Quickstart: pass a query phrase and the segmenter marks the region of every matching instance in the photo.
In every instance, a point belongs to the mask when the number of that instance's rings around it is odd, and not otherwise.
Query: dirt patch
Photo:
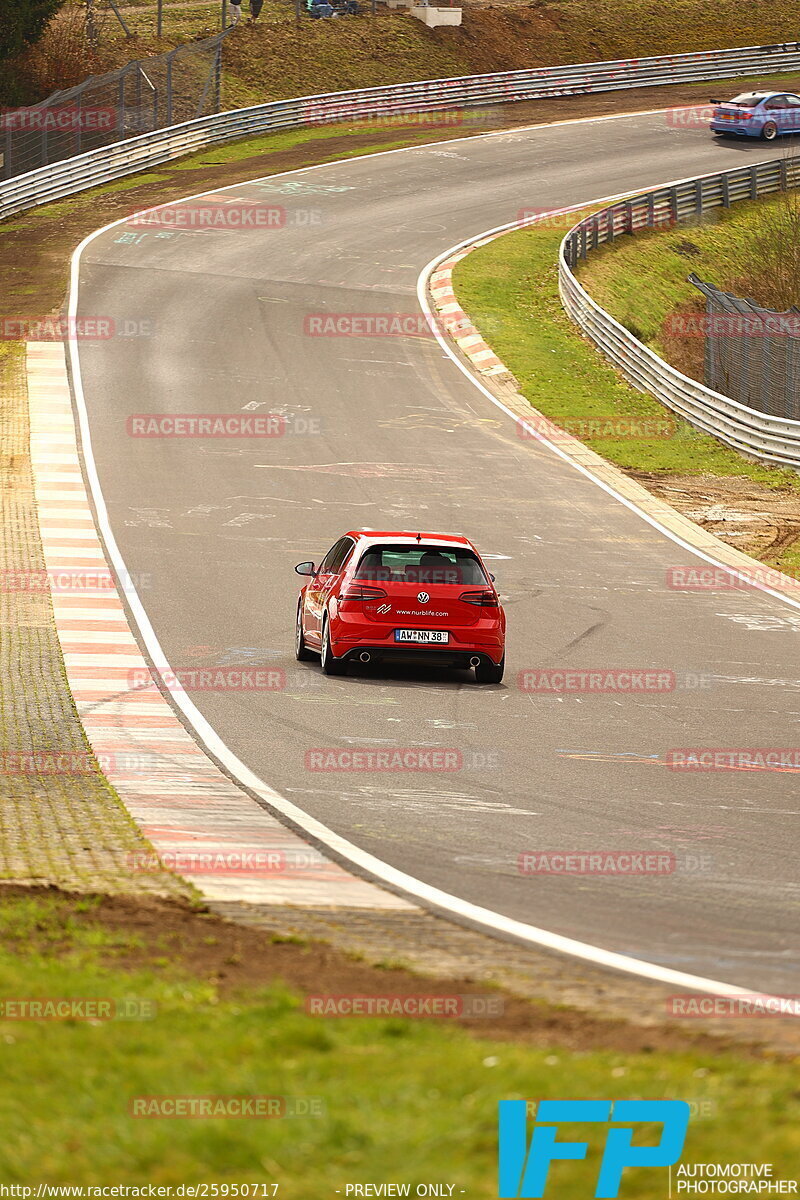
[[[667,503],[730,545],[767,563],[779,558],[781,553],[800,539],[800,496],[794,491],[773,489],[761,486],[749,479],[740,477],[660,475],[645,472],[627,471],[630,475]]]
[[[188,975],[210,982],[223,996],[233,996],[281,982],[303,994],[429,996],[491,994],[503,999],[502,1015],[482,1019],[448,1018],[477,1037],[547,1046],[557,1045],[573,1051],[605,1050],[629,1053],[664,1051],[711,1053],[727,1049],[760,1055],[760,1049],[665,1024],[642,1027],[619,1020],[602,1019],[571,1008],[526,1000],[470,977],[422,976],[400,968],[371,966],[323,943],[294,944],[245,925],[231,923],[184,900],[98,895],[87,909],[87,899],[54,888],[1,885],[0,890],[0,946],[14,953],[40,953],[49,957],[63,957],[75,951],[75,942],[68,929],[105,931],[118,944],[96,950],[99,962],[110,968],[126,970],[146,969],[177,977]],[[26,928],[24,938],[13,936],[13,906],[20,899],[43,899],[56,910],[34,930]]]

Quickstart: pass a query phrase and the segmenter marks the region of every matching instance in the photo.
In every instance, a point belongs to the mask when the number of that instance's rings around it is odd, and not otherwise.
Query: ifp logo
[[[527,1100],[507,1100],[499,1102],[499,1165],[498,1196],[503,1200],[538,1198],[544,1196],[551,1162],[558,1160],[583,1160],[587,1155],[588,1141],[557,1141],[558,1126],[563,1123],[610,1123],[624,1127],[607,1130],[595,1197],[604,1199],[617,1197],[625,1167],[667,1167],[678,1161],[683,1149],[690,1113],[689,1103],[677,1100],[585,1101],[540,1101],[529,1148],[527,1140]],[[658,1122],[663,1128],[657,1145],[633,1145],[633,1124]]]

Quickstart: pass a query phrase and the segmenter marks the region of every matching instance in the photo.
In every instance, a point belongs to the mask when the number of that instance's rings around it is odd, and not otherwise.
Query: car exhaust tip
[[[371,660],[371,656],[369,652],[363,651],[359,656],[361,663],[369,663]]]
[[[475,668],[479,666],[482,660],[477,656],[472,656],[469,661],[470,667]]]

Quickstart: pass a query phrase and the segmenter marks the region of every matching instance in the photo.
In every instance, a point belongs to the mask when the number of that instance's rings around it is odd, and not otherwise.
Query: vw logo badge
[[[428,593],[422,590],[417,597],[418,602],[423,604],[428,602],[430,598]]]

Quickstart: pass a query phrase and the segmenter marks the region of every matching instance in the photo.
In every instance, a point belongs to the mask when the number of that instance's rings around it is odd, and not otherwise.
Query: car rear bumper
[[[475,658],[498,665],[503,658],[504,650],[502,645],[489,650],[484,646],[465,648],[462,643],[457,646],[441,646],[399,645],[383,643],[371,644],[361,643],[356,646],[346,647],[336,644],[334,651],[336,657],[349,662],[360,662],[365,654],[369,656],[367,661],[374,662],[389,661],[413,663],[421,663],[467,669],[474,664],[470,661]]]
[[[710,128],[712,132],[725,133],[755,137],[759,137],[761,132],[760,126],[754,128],[751,122],[747,124],[724,121],[711,121]]]
[[[437,629],[450,634],[447,645],[395,641],[395,623],[362,619],[360,615],[344,613],[340,607],[330,629],[333,650],[336,657],[352,656],[352,651],[368,650],[374,657],[394,658],[407,655],[437,659],[448,655],[451,659],[483,655],[497,664],[502,660],[505,637],[505,622],[495,609],[490,617],[479,610],[473,623],[466,625],[444,619],[437,625],[432,622],[421,628]],[[408,625],[413,628],[415,623],[409,620]]]

